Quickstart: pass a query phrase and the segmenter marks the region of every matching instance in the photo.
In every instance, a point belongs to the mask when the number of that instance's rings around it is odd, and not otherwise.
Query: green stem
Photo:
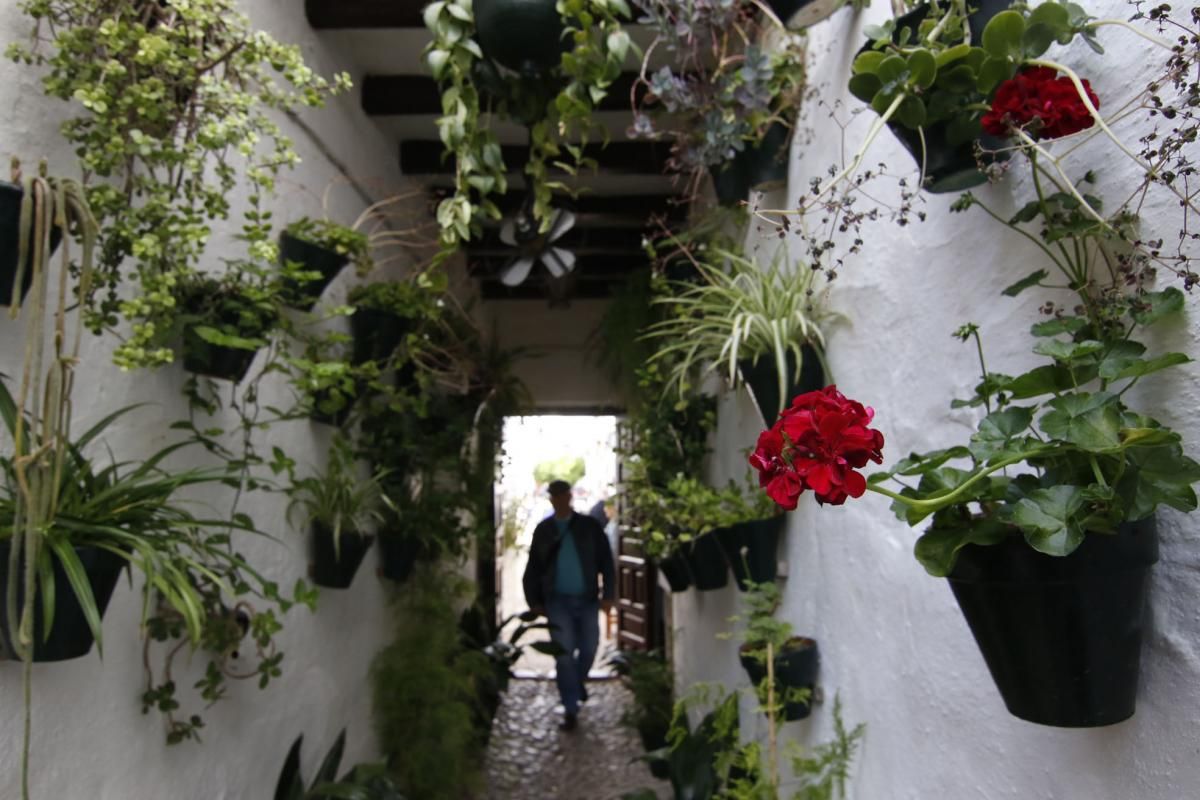
[[[926,516],[956,503],[969,489],[989,475],[1038,454],[1039,450],[1029,450],[1014,455],[981,469],[949,493],[935,497],[919,499],[904,496],[873,483],[868,484],[867,489],[904,504]]]
[[[1095,455],[1089,455],[1089,459],[1092,470],[1097,482],[1103,487],[1107,488],[1108,486]]]
[[[1021,228],[1003,219],[984,203],[976,199],[974,204],[983,209],[988,215],[1001,224],[1006,226],[1026,238],[1040,249],[1054,264],[1060,271],[1069,276],[1069,272],[1060,262],[1056,256],[1040,239]]]

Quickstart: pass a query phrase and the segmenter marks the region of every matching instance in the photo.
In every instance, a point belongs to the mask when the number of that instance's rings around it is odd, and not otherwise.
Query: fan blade
[[[534,264],[534,258],[526,256],[517,259],[505,270],[501,277],[501,282],[507,286],[514,287],[520,284],[527,278]]]
[[[542,253],[541,260],[553,277],[559,278],[574,269],[576,261],[575,253],[562,248],[552,247]]]
[[[502,224],[499,235],[500,240],[505,244],[511,246],[515,246],[517,242],[515,234],[515,225],[512,219],[506,219]]]
[[[548,234],[548,241],[555,241],[575,226],[576,216],[572,211],[564,209],[558,209]]]

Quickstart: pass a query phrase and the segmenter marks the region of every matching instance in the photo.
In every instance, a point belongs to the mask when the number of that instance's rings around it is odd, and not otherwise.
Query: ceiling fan
[[[576,220],[574,212],[561,208],[552,208],[549,227],[544,234],[540,232],[538,223],[533,214],[532,196],[528,196],[514,217],[504,220],[501,226],[499,237],[502,242],[516,249],[516,253],[501,272],[500,280],[505,286],[514,287],[525,281],[536,263],[540,262],[554,279],[561,279],[573,271],[576,264],[575,253],[553,244],[574,227]]]

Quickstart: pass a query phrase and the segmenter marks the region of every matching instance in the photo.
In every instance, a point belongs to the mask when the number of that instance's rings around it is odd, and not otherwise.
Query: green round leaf
[[[996,15],[988,24],[984,30],[982,37],[982,45],[989,55],[1000,59],[1020,58],[1022,54],[1022,38],[1025,28],[1025,21],[1021,14],[1015,11],[1007,10]]]
[[[867,73],[863,73],[852,76],[849,81],[848,87],[852,95],[862,101],[870,104],[882,87],[882,83],[875,74]]]
[[[910,85],[925,89],[932,85],[937,76],[938,69],[936,61],[932,53],[924,49],[919,49],[914,51],[908,56],[907,65],[910,73],[909,80]]]

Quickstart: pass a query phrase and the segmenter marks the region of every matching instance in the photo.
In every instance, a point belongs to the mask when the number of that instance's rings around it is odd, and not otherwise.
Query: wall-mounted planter
[[[39,596],[34,612],[35,634],[33,662],[53,662],[83,657],[91,651],[94,639],[86,618],[73,589],[59,561],[52,557],[55,605],[53,621],[48,638],[43,638],[43,606]],[[87,546],[73,548],[84,568],[98,611],[103,616],[126,561],[108,550]],[[7,568],[10,551],[10,541],[0,541],[0,632],[6,652],[15,659],[15,653],[7,628],[7,597],[8,593]],[[23,608],[24,579],[19,575],[17,584],[18,615]]]
[[[728,566],[716,532],[709,532],[698,537],[682,548],[693,579],[693,585],[700,591],[710,591],[720,589],[728,584]]]
[[[925,183],[922,188],[931,193],[959,192],[986,182],[987,178],[979,169],[974,150],[975,140],[959,141],[952,139],[948,123],[942,122],[924,126],[922,133],[890,121],[887,126],[913,157],[918,167],[925,161]],[[968,16],[968,22],[973,42],[981,41],[983,30],[992,17],[1011,6],[1010,0],[980,0],[978,9]],[[903,27],[915,31],[930,9],[930,5],[921,5],[896,19],[896,37]],[[1004,141],[981,133],[979,140],[987,151],[1003,147]],[[1007,160],[1007,153],[997,153],[986,157],[996,160]],[[858,50],[860,54],[872,49],[869,43]],[[920,140],[923,131],[924,147]]]
[[[774,581],[777,573],[777,552],[779,536],[784,524],[785,515],[778,515],[764,519],[742,522],[715,532],[723,550],[739,590],[746,591],[746,580],[761,583]]]
[[[779,378],[772,354],[763,354],[755,361],[741,360],[737,365],[743,381],[747,384],[767,426],[773,425],[782,410],[779,406],[778,393]],[[789,353],[786,358],[789,375],[794,376],[785,394],[788,402],[799,394],[820,389],[825,386],[824,368],[814,346],[805,344],[802,348],[803,363],[798,376],[794,357]]]
[[[383,577],[398,583],[404,582],[412,572],[417,562],[423,555],[423,549],[418,539],[404,535],[403,533],[382,531],[378,537],[380,560],[379,574]]]
[[[194,327],[190,326],[183,333],[183,366],[186,371],[213,378],[240,382],[248,373],[257,351],[215,345],[205,341],[195,332]]]
[[[20,185],[0,180],[0,305],[12,305],[14,284],[16,279],[18,263],[20,224],[20,211],[24,190]],[[20,288],[20,298],[24,298],[32,286],[33,275],[32,266],[32,252],[27,258]],[[62,238],[62,229],[56,226],[51,228],[50,239],[51,255],[57,249]]]
[[[690,567],[681,547],[664,558],[656,559],[655,564],[659,572],[667,582],[671,592],[676,593],[686,591],[692,584],[692,577]]]
[[[1157,529],[1153,519],[1120,525],[1117,535],[1088,534],[1078,549],[1064,558],[1037,553],[1017,535],[996,546],[964,546],[948,581],[1007,707],[1014,716],[1034,723],[1062,727],[1096,727],[1117,723],[1134,715],[1146,593],[1150,568],[1158,559]]]
[[[559,63],[564,47],[564,23],[557,9],[556,0],[476,0],[473,5],[477,37],[484,54],[502,65],[523,74],[530,75],[552,68]]]
[[[280,236],[280,263],[295,262],[301,264],[305,271],[319,272],[322,278],[302,283],[288,278],[283,281],[283,295],[288,306],[302,310],[311,310],[325,289],[349,262],[348,256],[296,237],[285,231]]]
[[[353,339],[352,362],[357,365],[373,360],[381,363],[390,358],[412,327],[411,321],[390,312],[358,307],[351,317],[351,328]]]
[[[736,157],[724,163],[709,168],[709,172],[712,179],[717,200],[720,205],[728,207],[734,206],[747,199],[751,186],[744,159]]]
[[[809,689],[808,701],[793,700],[785,704],[784,716],[787,721],[794,721],[808,717],[811,713],[812,694],[815,689],[819,665],[819,653],[816,640],[804,637],[793,637],[774,658],[775,683],[777,693],[790,689]],[[739,660],[754,686],[758,686],[767,676],[766,665],[747,653],[754,648],[749,643],[739,647]]]
[[[755,191],[770,191],[785,187],[788,179],[790,148],[792,129],[781,122],[775,122],[767,130],[761,142],[745,151],[739,158],[743,162],[749,188]]]
[[[312,563],[310,568],[313,582],[320,587],[348,589],[367,551],[371,546],[374,536],[342,531],[338,541],[340,552],[335,553],[333,532],[328,528],[319,524],[313,524],[311,534]]]

